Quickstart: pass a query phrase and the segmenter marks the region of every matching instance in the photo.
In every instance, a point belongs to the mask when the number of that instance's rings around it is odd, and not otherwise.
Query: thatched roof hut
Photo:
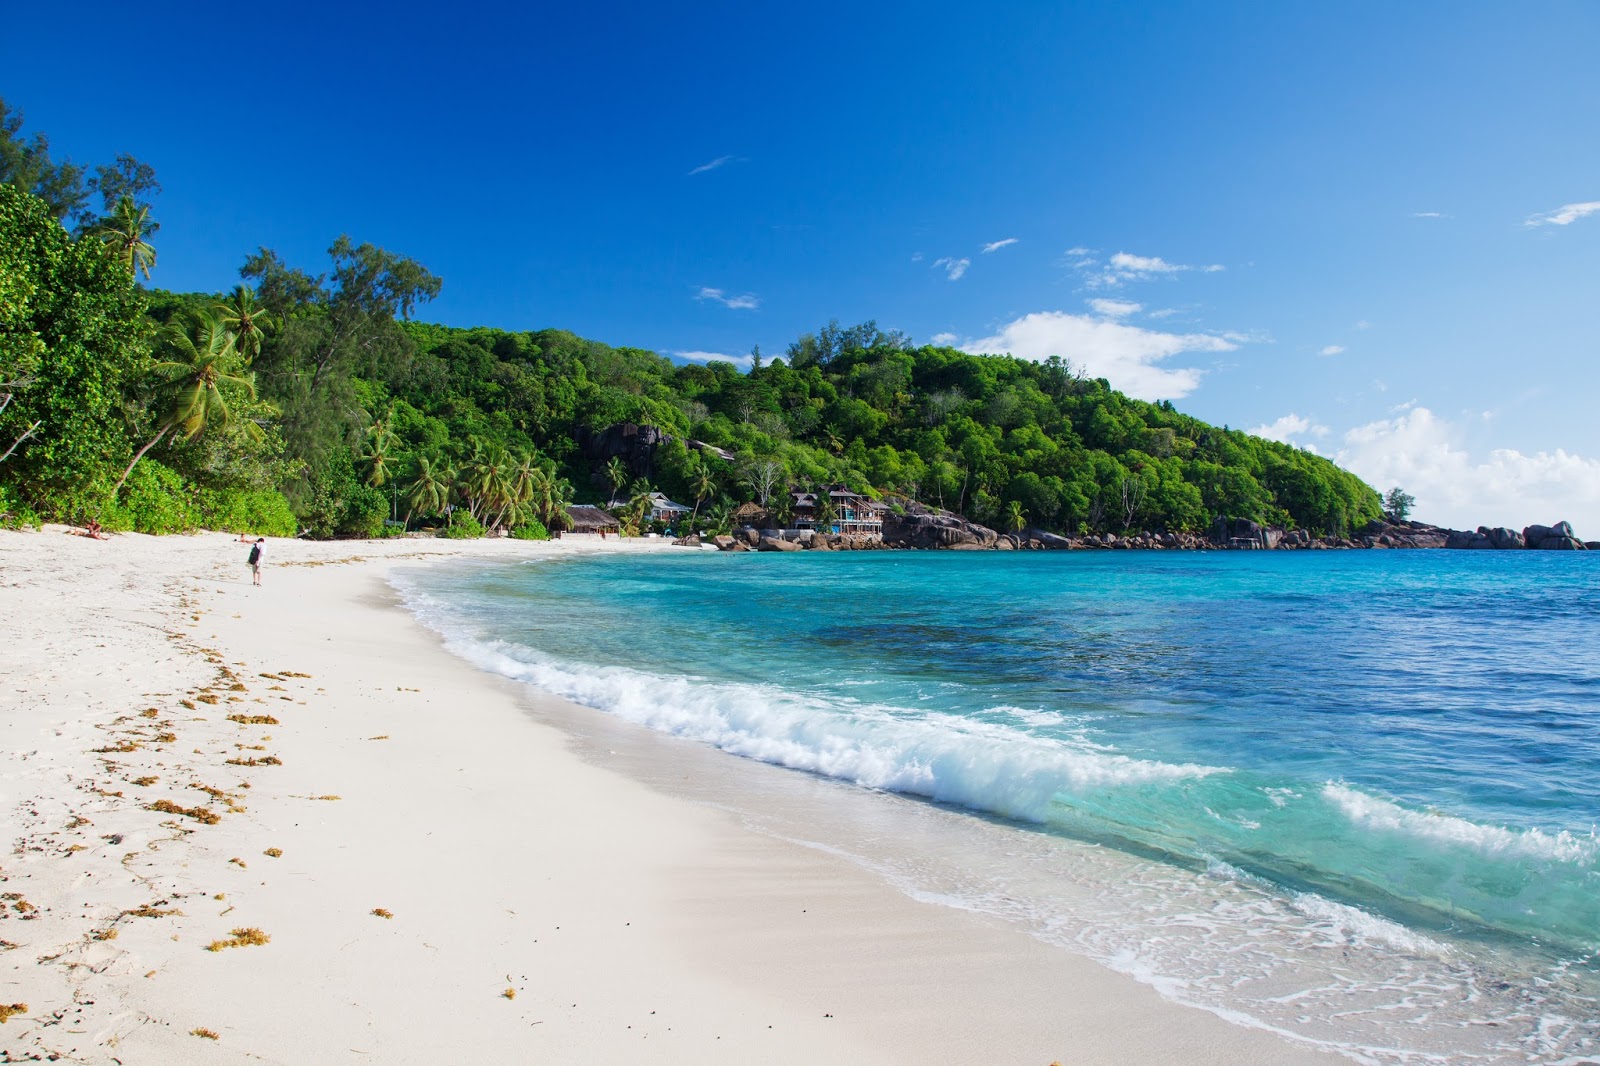
[[[570,532],[591,534],[600,533],[617,534],[620,530],[619,522],[614,516],[598,507],[587,505],[573,505],[567,509],[568,523]]]

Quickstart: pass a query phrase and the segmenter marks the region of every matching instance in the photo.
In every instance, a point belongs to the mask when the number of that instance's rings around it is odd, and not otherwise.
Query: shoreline
[[[1153,989],[992,919],[914,900],[850,861],[749,829],[727,810],[648,787],[627,770],[642,748],[714,775],[721,753],[697,750],[473,668],[406,612],[383,577],[392,566],[445,557],[529,558],[594,550],[524,542],[269,542],[262,589],[251,588],[241,546],[228,534],[91,541],[54,532],[0,534],[0,599],[15,636],[6,646],[4,825],[22,849],[0,863],[6,892],[18,894],[0,925],[0,1002],[29,1004],[0,1029],[0,1045],[14,1057],[51,1052],[82,1062],[637,1060],[657,1062],[1335,1062],[1341,1059],[1165,1001]],[[205,952],[234,928],[263,930],[269,944]],[[147,808],[161,800],[220,820]],[[598,550],[667,550],[667,541]],[[600,747],[632,731],[637,746]]]

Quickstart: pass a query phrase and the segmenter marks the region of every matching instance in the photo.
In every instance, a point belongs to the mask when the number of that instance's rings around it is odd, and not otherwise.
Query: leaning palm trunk
[[[157,435],[138,451],[119,479],[111,495],[114,499],[138,462],[147,452],[161,440],[172,427],[170,423],[161,428]]]

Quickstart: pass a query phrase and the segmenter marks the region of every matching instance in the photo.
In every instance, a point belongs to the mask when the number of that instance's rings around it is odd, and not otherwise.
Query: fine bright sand
[[[660,793],[578,754],[575,740],[599,715],[478,671],[450,654],[398,605],[383,577],[389,568],[466,554],[504,560],[597,550],[679,551],[660,542],[557,544],[421,541],[266,544],[263,587],[251,587],[243,545],[227,534],[91,540],[54,528],[0,536],[0,1009],[0,1060],[93,1063],[641,1063],[1278,1064],[1342,1061],[1162,1000],[1152,989],[988,918],[910,899],[849,860],[759,834],[726,811]]]

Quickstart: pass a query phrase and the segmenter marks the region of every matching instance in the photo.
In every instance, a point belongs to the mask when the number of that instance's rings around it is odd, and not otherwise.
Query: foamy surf
[[[832,569],[767,560],[623,562],[442,578],[406,589],[410,606],[476,664],[631,722],[753,760],[941,804],[916,808],[862,791],[862,800],[959,820],[958,807],[1032,824],[1043,834],[988,820],[945,821],[924,852],[836,845],[917,897],[992,914],[1135,975],[1181,1001],[1375,1063],[1552,1061],[1600,1048],[1594,955],[1600,922],[1593,833],[1494,820],[1392,797],[1374,783],[1394,778],[1426,793],[1437,745],[1410,761],[1359,760],[1365,735],[1329,709],[1330,691],[1348,700],[1348,669],[1320,691],[1304,660],[1263,672],[1278,642],[1245,647],[1183,640],[1205,628],[1180,616],[1151,637],[1124,628],[1164,614],[1131,612],[1118,600],[1097,616],[1080,585],[1071,606],[1082,627],[1021,608],[1024,641],[960,613],[979,593],[949,576],[973,567],[987,595],[998,563],[912,558],[836,561],[863,581],[922,567],[939,578],[905,593],[879,588],[878,629],[815,618],[835,590]],[[1559,700],[1546,700],[1540,721],[1578,722]],[[940,842],[970,833],[945,865]],[[1013,601],[1042,586],[1036,581],[1006,589]],[[578,628],[564,622],[569,607],[586,618]],[[1296,720],[1294,699],[1315,710]],[[1397,736],[1399,717],[1375,736]],[[1476,721],[1466,743],[1488,732]],[[995,849],[979,858],[983,833]]]

